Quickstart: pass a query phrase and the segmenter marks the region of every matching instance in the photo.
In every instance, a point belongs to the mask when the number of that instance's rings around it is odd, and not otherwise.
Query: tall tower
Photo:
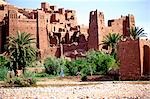
[[[39,57],[43,57],[44,55],[45,50],[48,48],[48,41],[47,37],[46,24],[45,13],[42,11],[37,11],[37,47],[40,51],[40,55],[42,55]]]
[[[89,27],[89,32],[88,45],[88,49],[101,50],[102,47],[101,46],[103,38],[105,35],[105,27],[104,18],[104,14],[102,12],[98,12],[96,9],[96,11],[92,11],[90,12]]]
[[[129,29],[131,29],[135,27],[135,20],[133,15],[132,14],[128,14],[128,17],[127,15],[124,21],[123,19],[123,35],[126,36],[130,36]]]
[[[17,27],[18,22],[17,17],[17,12],[14,10],[9,10],[8,15],[8,33],[5,35],[8,36],[12,34],[16,34],[16,33],[18,30],[18,25]]]
[[[128,15],[129,19],[129,28],[134,28],[135,26],[135,19],[133,15],[131,14]]]

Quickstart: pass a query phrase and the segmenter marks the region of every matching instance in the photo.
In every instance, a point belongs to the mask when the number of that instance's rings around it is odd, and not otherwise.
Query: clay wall
[[[89,34],[88,45],[88,49],[92,49],[99,50],[101,49],[101,45],[103,38],[107,33],[105,31],[104,15],[102,12],[98,12],[97,10],[95,11],[90,12],[90,16],[89,27]]]
[[[140,79],[141,75],[141,68],[140,55],[140,51],[139,40],[133,41],[135,40],[127,40],[129,41],[124,41],[119,43],[118,46],[118,51],[117,49],[118,53],[117,51],[119,61],[120,63],[120,70],[119,68],[120,75],[120,79],[123,80],[136,80]]]
[[[141,38],[140,42],[139,46],[140,44],[140,53],[141,67],[141,75],[143,76],[150,75],[150,41],[148,40],[142,40]]]
[[[59,8],[58,10],[59,14],[63,14],[64,16],[65,12],[64,8]]]
[[[73,10],[65,10],[66,14],[65,12],[66,25],[67,23],[69,26],[69,23],[71,27],[77,26],[77,19],[75,15],[77,13]]]
[[[93,11],[91,12],[90,13],[89,26],[89,32],[88,45],[88,49],[93,49],[97,50],[98,48],[98,38],[99,40],[98,35],[98,26],[97,19],[98,15],[97,17],[97,11]]]
[[[18,9],[18,8],[12,5],[4,5],[4,11],[9,12],[7,11],[12,10],[17,11]]]
[[[0,11],[0,22],[2,22],[5,16],[5,11],[1,10]]]
[[[102,44],[101,46],[102,42],[102,41],[104,38],[108,33],[104,31],[106,31],[105,27],[106,28],[104,19],[104,15],[103,12],[98,12],[98,39],[99,37],[98,42],[99,42],[98,45],[98,49],[101,50],[102,48]]]
[[[43,55],[42,53],[41,58],[48,57],[53,57],[51,56],[60,57],[61,53],[60,52],[60,47],[58,46],[54,46],[52,47],[48,47],[48,48],[44,50]]]
[[[33,38],[36,38],[37,28],[37,23],[36,19],[18,19],[18,21],[17,26],[18,24],[17,28],[18,26],[18,31],[23,32],[29,33],[32,34]]]
[[[38,11],[37,14],[37,46],[39,49],[41,56],[44,54],[44,49],[45,51],[48,47],[48,38],[46,29],[46,25],[45,12],[41,11]]]
[[[121,19],[116,19],[114,20],[109,20],[108,23],[109,31],[107,32],[112,33],[120,33],[120,35],[123,35],[123,20]]]
[[[108,20],[108,27],[105,28],[107,28],[106,31],[110,33],[119,33],[121,35],[125,36],[129,36],[129,31],[128,33],[129,30],[127,29],[135,27],[135,25],[134,16],[129,14],[128,16],[120,16],[122,17],[118,19]]]
[[[43,2],[41,4],[41,8],[45,10],[44,11],[51,9],[50,8],[49,3]]]
[[[58,23],[54,24],[51,24],[51,28],[50,31],[53,32],[59,33],[66,32],[65,29],[65,28],[64,24],[58,24],[60,23],[56,24]]]
[[[82,26],[81,24],[80,29],[80,33],[84,35],[86,40],[88,40],[88,32],[89,28],[86,26]]]
[[[8,34],[5,36],[8,36],[12,34],[16,34],[16,33],[18,30],[18,23],[17,12],[14,10],[9,10],[8,15]]]

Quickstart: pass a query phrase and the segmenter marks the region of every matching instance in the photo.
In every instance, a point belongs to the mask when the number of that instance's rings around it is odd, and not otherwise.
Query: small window
[[[54,26],[54,30],[55,32],[55,28]]]

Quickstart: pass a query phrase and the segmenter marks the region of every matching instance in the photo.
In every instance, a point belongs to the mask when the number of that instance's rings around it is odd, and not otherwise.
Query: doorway
[[[143,64],[143,75],[147,75],[145,76],[150,75],[150,50],[149,46],[145,45],[144,46],[144,51]]]

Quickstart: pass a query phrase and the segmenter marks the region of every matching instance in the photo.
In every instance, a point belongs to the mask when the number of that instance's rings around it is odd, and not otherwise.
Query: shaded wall
[[[65,53],[71,51],[73,52],[75,50],[79,50],[80,49],[84,51],[87,51],[87,43],[81,43],[77,44],[63,44],[63,53]]]
[[[150,41],[146,40],[127,40],[129,41],[124,41],[119,43],[118,46],[118,58],[120,62],[120,78],[123,80],[137,80],[142,78],[143,77],[148,77],[150,74]]]
[[[133,40],[129,40],[129,41],[120,42],[118,45],[118,57],[120,64],[120,69],[119,71],[120,75],[120,79],[123,80],[129,80],[133,79],[135,80],[140,79],[141,75],[141,71],[140,56],[140,49],[139,42],[138,40],[134,41]]]
[[[148,40],[140,40],[140,54],[141,58],[140,56],[141,62],[141,72],[142,76],[150,75],[150,41]]]
[[[61,53],[60,48],[59,46],[54,46],[56,47],[50,47],[44,50],[42,54],[40,54],[41,56],[39,57],[44,58],[51,56],[50,57],[52,56],[59,57],[60,57]]]

